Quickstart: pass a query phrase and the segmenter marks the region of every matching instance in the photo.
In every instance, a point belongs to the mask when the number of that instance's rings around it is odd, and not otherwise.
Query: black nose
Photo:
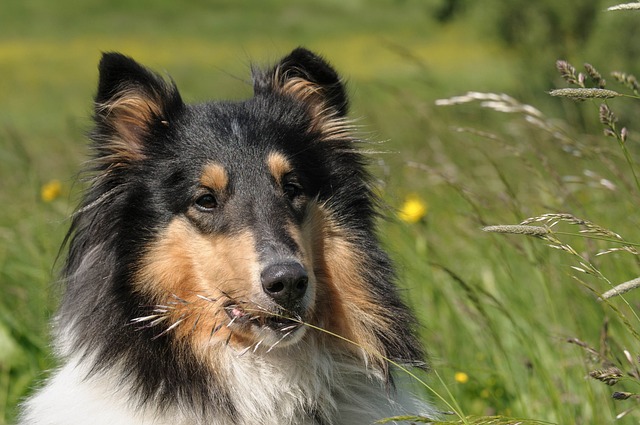
[[[270,296],[273,300],[285,308],[291,308],[295,306],[298,301],[304,297],[308,286],[308,274],[302,265],[296,262],[287,262],[285,263],[278,263],[267,266],[261,273],[261,281],[264,292]]]

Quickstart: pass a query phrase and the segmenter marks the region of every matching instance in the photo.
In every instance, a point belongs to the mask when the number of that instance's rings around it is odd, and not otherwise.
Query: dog
[[[322,57],[298,47],[272,67],[252,69],[254,96],[246,100],[185,104],[175,84],[120,53],[105,53],[100,61],[87,189],[71,223],[65,243],[68,251],[62,271],[64,294],[53,321],[55,353],[61,365],[23,405],[20,425],[88,425],[367,424],[388,416],[403,414],[434,414],[429,404],[415,399],[394,366],[425,368],[424,353],[416,334],[416,319],[398,295],[393,266],[375,234],[379,205],[354,126],[347,117],[348,101],[343,80]]]

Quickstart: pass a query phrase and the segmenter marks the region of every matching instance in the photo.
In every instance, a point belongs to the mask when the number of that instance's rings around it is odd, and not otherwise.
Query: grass
[[[609,139],[572,134],[566,127],[543,116],[537,111],[502,96],[474,94],[464,99],[482,101],[489,109],[514,113],[515,119],[506,118],[504,128],[492,120],[489,125],[494,132],[477,122],[478,127],[457,132],[435,131],[437,138],[448,135],[448,144],[432,142],[434,149],[416,168],[424,172],[424,182],[414,183],[410,190],[425,194],[425,200],[446,198],[449,204],[438,203],[432,207],[422,230],[424,241],[416,245],[431,262],[418,276],[434,276],[431,280],[444,283],[446,287],[429,288],[423,299],[433,301],[425,306],[424,321],[436,316],[438,323],[449,323],[453,333],[440,342],[459,356],[454,363],[450,357],[440,366],[451,375],[462,370],[470,377],[465,384],[456,384],[454,396],[462,398],[462,407],[488,404],[498,412],[560,423],[607,423],[615,416],[605,388],[587,385],[583,379],[588,370],[604,360],[594,358],[568,343],[574,335],[588,336],[600,352],[615,352],[614,357],[637,345],[637,317],[630,303],[602,306],[594,296],[610,288],[610,281],[602,277],[614,275],[619,282],[636,277],[638,268],[634,257],[617,251],[615,258],[594,257],[602,243],[577,235],[570,242],[553,244],[581,259],[578,265],[570,258],[563,258],[536,241],[514,239],[500,240],[478,234],[478,228],[493,223],[520,221],[540,211],[578,211],[603,220],[611,230],[622,225],[628,240],[637,240],[635,217],[627,214],[634,208],[637,190],[626,156]],[[512,226],[509,233],[528,233],[538,237],[544,236],[526,223],[522,226]],[[447,223],[446,229],[429,231],[430,223]],[[589,270],[585,264],[590,260],[598,265]],[[459,155],[461,145],[467,148],[464,155]],[[398,251],[409,252],[411,247],[403,247]],[[620,185],[614,188],[610,184],[613,180]],[[451,304],[443,308],[442,299]],[[415,262],[409,255],[405,261]],[[597,106],[593,110],[597,121]],[[596,273],[596,267],[606,271]]]
[[[12,423],[17,402],[53,363],[48,350],[47,321],[56,305],[55,260],[79,191],[74,178],[83,161],[98,58],[102,50],[120,50],[157,69],[167,69],[190,101],[248,96],[248,62],[269,62],[300,43],[322,52],[349,78],[355,116],[361,116],[372,140],[387,140],[372,160],[392,219],[383,223],[382,237],[399,264],[406,295],[424,325],[423,338],[431,354],[435,373],[421,378],[472,422],[484,415],[501,415],[559,423],[612,423],[617,414],[637,405],[637,398],[612,401],[612,389],[587,375],[612,363],[625,373],[614,389],[622,393],[637,393],[638,320],[635,316],[640,295],[633,291],[604,303],[595,296],[611,288],[598,276],[572,269],[587,261],[614,285],[639,277],[637,255],[622,250],[596,257],[612,243],[580,237],[575,224],[562,222],[552,228],[563,243],[580,255],[549,249],[544,241],[529,237],[481,232],[484,226],[516,223],[547,213],[571,213],[620,234],[628,241],[640,241],[637,208],[640,195],[632,174],[638,156],[633,117],[639,112],[635,100],[623,96],[605,101],[618,116],[614,137],[603,136],[599,117],[602,99],[576,102],[547,96],[551,88],[566,89],[566,83],[539,89],[540,96],[522,103],[515,99],[497,96],[454,106],[436,106],[433,101],[469,91],[515,92],[528,83],[516,77],[517,57],[460,22],[442,26],[429,19],[426,2],[378,0],[370,8],[357,1],[312,2],[303,6],[277,2],[192,2],[188,7],[168,2],[84,2],[32,0],[0,3],[0,277],[0,424]],[[424,217],[408,222],[394,217],[407,198],[422,204]],[[42,199],[41,189],[55,179],[61,183],[59,196]],[[622,93],[631,93],[611,79],[606,88]],[[618,422],[636,423],[639,415],[633,410]],[[622,126],[629,126],[628,138],[620,145]],[[540,64],[541,69],[553,68],[553,62]]]

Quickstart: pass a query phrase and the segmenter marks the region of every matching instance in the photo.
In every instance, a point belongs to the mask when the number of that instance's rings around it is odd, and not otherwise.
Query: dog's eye
[[[294,199],[301,195],[303,193],[303,189],[301,185],[296,182],[287,182],[283,184],[282,189],[286,197],[290,199]]]
[[[206,194],[196,198],[195,205],[198,210],[205,212],[209,212],[217,207],[218,205],[216,198],[211,194]]]

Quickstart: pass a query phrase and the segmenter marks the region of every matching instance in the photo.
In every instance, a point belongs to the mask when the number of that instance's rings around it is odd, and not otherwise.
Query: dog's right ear
[[[182,108],[183,103],[175,84],[167,82],[161,77],[130,58],[118,53],[104,53],[99,65],[99,81],[97,94],[95,100],[95,115],[96,129],[94,134],[99,156],[107,162],[120,165],[137,161],[145,157],[145,145],[153,129],[171,125],[171,117]]]
[[[348,102],[345,87],[342,80],[332,66],[321,57],[304,48],[296,48],[272,68],[265,70],[253,69],[254,92],[256,96],[278,94],[295,100],[305,107],[310,120],[310,130],[320,132],[326,139],[347,137],[351,130],[346,119],[348,108]]]

